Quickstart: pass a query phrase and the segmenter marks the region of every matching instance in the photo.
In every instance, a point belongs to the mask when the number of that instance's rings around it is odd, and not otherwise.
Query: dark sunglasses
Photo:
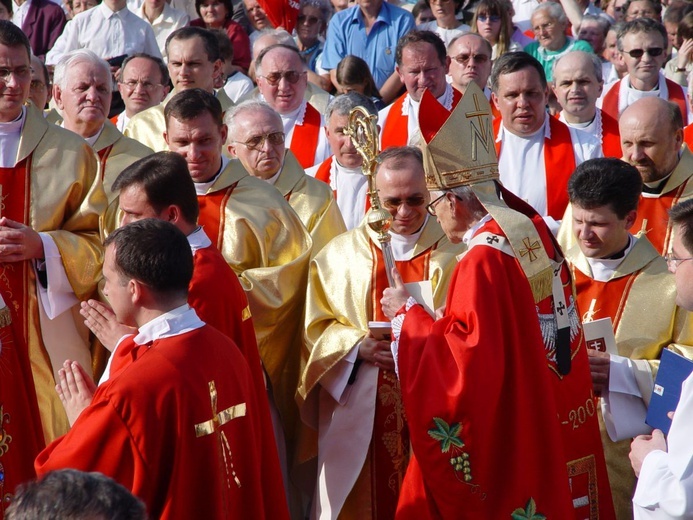
[[[625,53],[636,59],[640,58],[646,53],[651,57],[658,57],[663,53],[664,49],[660,47],[652,47],[654,48],[642,49],[633,49],[629,51],[622,51]]]
[[[298,23],[300,24],[305,23],[308,25],[313,25],[318,22],[320,21],[320,19],[314,16],[306,15],[299,15],[297,19]]]
[[[482,22],[485,23],[489,21],[494,23],[500,21],[501,17],[498,15],[478,15],[477,20]]]
[[[300,80],[302,76],[306,72],[289,71],[284,72],[275,72],[261,77],[265,78],[270,85],[275,86],[279,83],[282,78],[286,79],[290,84],[296,84]]]
[[[489,56],[482,54],[469,54],[461,53],[451,58],[455,61],[460,64],[466,64],[471,58],[478,64],[482,64],[487,62],[490,58]]]

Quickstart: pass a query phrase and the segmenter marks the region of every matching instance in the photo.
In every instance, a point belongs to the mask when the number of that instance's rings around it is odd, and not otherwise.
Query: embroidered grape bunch
[[[470,484],[472,480],[471,466],[468,453],[463,450],[465,445],[459,435],[462,428],[461,423],[455,423],[450,425],[441,418],[433,417],[435,428],[428,430],[428,436],[441,443],[441,450],[444,454],[449,452],[453,455],[449,460],[457,479]]]

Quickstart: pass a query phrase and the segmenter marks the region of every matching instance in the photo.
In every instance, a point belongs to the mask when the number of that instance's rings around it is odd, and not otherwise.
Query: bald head
[[[571,124],[591,122],[596,114],[596,102],[600,95],[603,87],[601,63],[597,55],[580,51],[574,51],[566,54],[557,60],[553,69],[553,89],[560,104],[567,122]]]
[[[621,115],[619,122],[623,158],[638,169],[645,183],[652,183],[662,179],[671,173],[678,163],[680,150],[683,140],[683,125],[681,113],[677,105],[656,97],[648,97],[637,101],[629,106]]]

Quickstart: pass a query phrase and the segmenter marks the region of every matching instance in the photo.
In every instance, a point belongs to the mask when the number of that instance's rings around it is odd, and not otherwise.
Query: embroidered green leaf
[[[530,498],[527,503],[524,509],[518,507],[511,515],[511,520],[546,520],[546,516],[542,514],[536,512],[536,505],[534,499]]]
[[[432,429],[428,430],[428,434],[435,440],[441,442],[441,449],[443,453],[447,453],[452,445],[461,448],[465,445],[459,436],[461,429],[461,423],[455,423],[450,426],[447,422],[440,418],[434,416],[433,420],[436,427]]]

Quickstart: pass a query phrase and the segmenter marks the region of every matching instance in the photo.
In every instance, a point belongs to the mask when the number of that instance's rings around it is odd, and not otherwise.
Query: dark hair
[[[403,146],[399,147],[389,147],[378,155],[378,170],[385,161],[393,161],[389,166],[391,169],[398,170],[404,167],[409,159],[413,159],[423,168],[423,155],[420,148],[412,146]]]
[[[22,46],[26,49],[29,62],[31,55],[31,47],[28,39],[24,32],[11,21],[4,20],[0,20],[0,45],[3,45],[7,47],[18,47]]]
[[[34,57],[40,64],[40,71],[43,77],[44,83],[48,89],[51,85],[51,78],[49,74],[48,69],[44,62],[34,56]],[[33,66],[33,59],[32,61],[32,68]]]
[[[646,33],[659,33],[662,38],[663,46],[666,50],[668,43],[668,37],[665,26],[657,21],[649,18],[637,18],[637,19],[624,23],[623,25],[617,34],[617,47],[619,51],[624,51],[622,41],[627,34]]]
[[[223,4],[227,11],[226,21],[232,18],[234,12],[233,7],[232,0],[214,0]],[[195,0],[195,9],[198,15],[201,19],[202,17],[200,10],[202,3],[206,0]]]
[[[662,18],[663,23],[667,22],[676,24],[680,23],[685,16],[687,14],[693,10],[693,6],[691,5],[689,1],[677,1],[675,0],[670,2]]]
[[[629,212],[637,209],[639,200],[643,185],[642,177],[635,167],[623,161],[613,158],[599,158],[588,160],[580,164],[569,179],[568,188],[569,199],[571,203],[585,209],[593,209],[604,206],[609,206],[620,219],[624,219]]]
[[[162,299],[186,297],[193,270],[193,257],[189,243],[185,235],[174,225],[168,222],[152,218],[135,221],[117,229],[107,237],[104,243],[104,249],[111,245],[115,246],[115,270],[122,276],[128,279],[134,279],[145,285]]]
[[[219,128],[223,125],[223,113],[221,105],[217,98],[213,94],[198,88],[181,91],[174,95],[165,106],[164,113],[167,129],[170,118],[173,117],[179,121],[187,121],[198,117],[206,113],[210,114]]]
[[[12,0],[0,0],[0,3],[5,7],[11,17],[13,14],[13,4]]]
[[[161,58],[150,55],[146,53],[138,52],[139,53],[134,53],[126,57],[121,66],[121,70],[124,71],[126,67],[129,62],[136,58],[140,58],[147,59],[156,64],[158,68],[161,75],[161,84],[165,86],[169,85],[170,79],[168,69],[166,65]]]
[[[458,13],[463,5],[464,4],[464,0],[454,0],[455,4],[455,14],[459,14]],[[425,5],[430,8],[430,4],[431,0],[423,0],[425,1]]]
[[[104,520],[147,520],[145,505],[124,487],[112,479],[100,473],[88,473],[72,469],[64,469],[50,472],[41,479],[21,485],[6,512],[6,520],[84,520],[97,518]]]
[[[217,39],[219,47],[220,53],[220,59],[226,63],[230,63],[233,61],[234,53],[233,45],[228,36],[225,30],[221,29],[210,29],[210,31]]]
[[[268,46],[260,52],[255,61],[255,65],[256,73],[261,69],[262,62],[267,54],[271,51],[278,48],[285,49],[295,54],[300,59],[301,63],[305,65],[305,61],[303,57],[297,47],[290,45],[279,43]]]
[[[498,38],[497,47],[497,55],[500,56],[507,52],[512,42],[512,37],[514,30],[511,14],[511,6],[508,0],[480,0],[475,9],[471,24],[471,32],[478,34],[478,28],[477,24],[480,13],[485,13],[490,16],[499,16],[501,21],[501,26]]]
[[[496,93],[498,92],[499,77],[503,75],[514,73],[527,68],[534,68],[539,75],[542,88],[547,88],[546,74],[540,62],[526,52],[519,51],[517,52],[508,52],[501,56],[495,61],[490,78],[492,91]]]
[[[179,29],[170,34],[166,40],[165,47],[166,52],[168,53],[170,42],[174,40],[181,41],[187,40],[198,37],[202,40],[209,62],[213,63],[220,59],[220,55],[219,46],[216,38],[209,30],[198,27],[193,27],[187,26]]]
[[[693,199],[689,199],[673,206],[669,212],[669,221],[672,226],[678,226],[681,234],[682,243],[689,253],[693,254]]]
[[[444,42],[442,40],[437,34],[431,31],[419,30],[412,30],[399,39],[396,49],[395,59],[398,66],[402,66],[402,55],[404,48],[410,45],[418,43],[427,43],[433,46],[439,59],[441,64],[445,64],[447,59],[447,53]]]
[[[183,217],[188,224],[196,224],[199,214],[199,207],[193,181],[184,158],[176,153],[164,151],[152,154],[137,161],[126,168],[118,175],[111,188],[112,192],[119,192],[133,185],[140,186],[146,195],[148,202],[158,214],[170,205],[175,205],[179,207]]]
[[[430,5],[429,0],[418,0],[415,4],[412,9],[412,16],[414,17],[415,21],[424,9],[429,9],[430,11]]]
[[[365,84],[364,95],[371,97],[376,97],[382,99],[371,73],[369,66],[364,60],[354,55],[346,55],[338,64],[336,70],[336,79],[338,84],[344,86],[359,84]]]

